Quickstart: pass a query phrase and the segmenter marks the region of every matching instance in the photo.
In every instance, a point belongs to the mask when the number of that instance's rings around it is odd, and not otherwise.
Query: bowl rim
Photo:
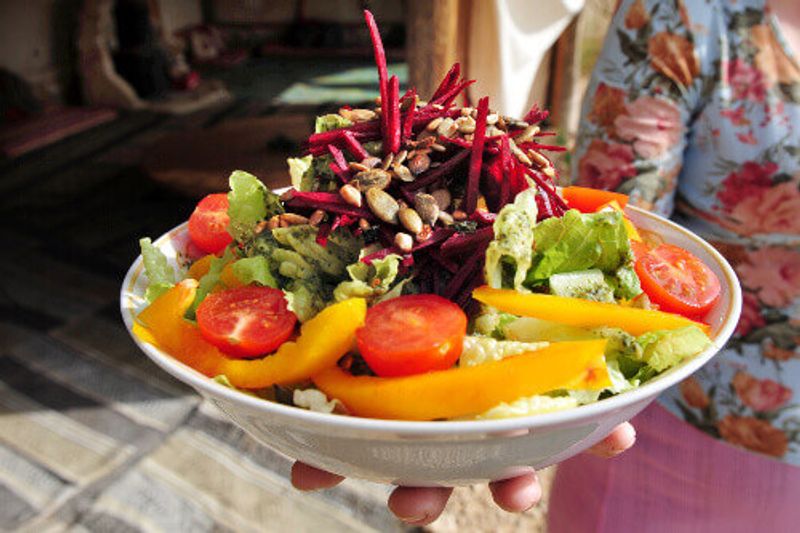
[[[596,402],[559,411],[502,419],[444,421],[415,421],[380,419],[316,412],[259,398],[225,386],[187,366],[163,351],[139,339],[132,331],[134,316],[133,306],[128,304],[136,281],[143,272],[142,256],[138,256],[128,270],[122,284],[120,295],[120,311],[128,332],[140,349],[163,370],[207,396],[217,397],[253,410],[290,418],[330,430],[357,430],[409,435],[446,435],[503,432],[565,425],[593,418],[601,418],[605,413],[619,410],[657,395],[695,372],[709,361],[725,344],[735,330],[742,305],[741,289],[735,271],[716,249],[703,239],[689,230],[657,214],[632,206],[626,206],[638,217],[648,218],[683,235],[699,246],[712,257],[723,274],[722,285],[731,295],[730,306],[710,347],[694,357],[642,386]],[[156,239],[155,246],[185,230],[185,221]]]

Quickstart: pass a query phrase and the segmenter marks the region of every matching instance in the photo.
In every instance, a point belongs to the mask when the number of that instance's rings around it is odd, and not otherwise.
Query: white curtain
[[[470,34],[468,41],[468,76],[477,80],[471,89],[471,96],[489,95],[491,108],[512,117],[520,117],[530,108],[535,75],[545,55],[575,15],[583,8],[584,0],[478,0],[471,3]]]

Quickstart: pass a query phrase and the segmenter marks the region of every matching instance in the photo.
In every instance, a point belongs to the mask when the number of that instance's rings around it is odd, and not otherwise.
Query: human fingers
[[[489,487],[495,503],[503,510],[516,513],[526,511],[535,505],[542,498],[542,490],[536,473],[533,471],[513,478],[500,481],[490,482]]]
[[[599,457],[610,458],[620,454],[632,446],[636,440],[636,432],[634,427],[628,422],[624,422],[616,427],[612,432],[601,441],[587,450],[588,453]]]
[[[344,477],[321,470],[300,462],[295,462],[292,467],[291,472],[291,481],[294,487],[300,490],[309,491],[330,488],[338,484],[343,481]]]
[[[415,487],[397,487],[390,496],[388,502],[389,509],[401,520],[409,524],[420,526],[429,524],[438,518],[444,509],[453,489],[442,487],[419,488]]]

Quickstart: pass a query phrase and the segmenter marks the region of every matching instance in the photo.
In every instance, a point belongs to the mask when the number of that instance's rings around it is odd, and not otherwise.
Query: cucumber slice
[[[552,275],[549,279],[549,285],[551,293],[557,296],[579,298],[602,302],[615,302],[613,290],[610,285],[606,282],[603,272],[597,268],[588,270],[556,274]]]

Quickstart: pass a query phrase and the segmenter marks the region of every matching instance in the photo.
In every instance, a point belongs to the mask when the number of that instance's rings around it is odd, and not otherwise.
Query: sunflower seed
[[[409,234],[402,232],[398,232],[395,236],[394,241],[395,245],[402,251],[406,253],[411,252],[413,245],[413,238]]]
[[[433,226],[435,223],[440,212],[439,206],[434,196],[424,193],[416,193],[414,201],[416,210],[423,222]]]
[[[405,165],[399,164],[401,165],[394,165],[392,168],[393,173],[399,179],[404,182],[413,182],[415,179],[415,177],[411,171]]]
[[[427,142],[428,143],[435,142],[436,138],[437,138],[436,133],[427,130],[423,130],[417,137],[416,141],[418,147],[423,143]],[[432,139],[429,142],[428,139]]]
[[[417,234],[422,230],[423,224],[422,220],[417,212],[413,209],[406,207],[402,207],[398,213],[398,217],[402,225],[413,234]]]
[[[415,176],[420,174],[426,171],[430,166],[431,161],[428,155],[423,153],[419,153],[412,159],[408,162],[408,168]]]
[[[359,227],[362,231],[366,231],[370,229],[372,227],[371,226],[370,222],[363,218],[360,218],[358,222]]]
[[[357,207],[361,207],[362,203],[362,194],[360,190],[352,185],[348,184],[344,184],[339,190],[340,196],[349,204]]]
[[[380,158],[373,156],[369,156],[361,161],[361,164],[368,168],[369,169],[373,168],[380,164],[382,162]]]
[[[473,133],[475,130],[475,120],[468,116],[463,116],[456,119],[455,123],[457,127],[459,132],[463,134],[468,133]]]
[[[467,213],[461,210],[457,210],[453,211],[452,216],[455,221],[462,221],[467,219]]]
[[[538,125],[530,125],[525,128],[522,133],[516,136],[515,141],[519,143],[523,143],[527,142],[531,140],[539,133],[540,129]]]
[[[343,109],[345,108],[339,110],[339,114],[343,117],[353,122],[362,122],[371,120],[376,117],[376,113],[369,109]]]
[[[460,114],[463,116],[470,116],[475,110],[474,108],[470,107],[464,107],[460,109]]]
[[[324,210],[315,210],[309,218],[309,224],[316,227],[322,222],[326,214]]]
[[[513,155],[521,162],[527,166],[531,166],[532,163],[529,157],[518,147],[516,143],[513,139],[509,139],[509,143],[510,149]]]
[[[276,228],[280,226],[280,220],[279,215],[273,215],[266,223],[266,229],[271,230]]]
[[[440,210],[444,211],[449,207],[452,198],[450,192],[446,189],[438,189],[431,192],[431,195],[434,199]]]
[[[487,125],[492,125],[496,124],[499,118],[499,117],[496,113],[492,113],[487,115],[486,120]]]
[[[437,152],[445,152],[447,148],[446,147],[442,145],[437,143],[433,143],[431,146],[431,149]]]
[[[439,136],[450,137],[456,133],[457,129],[455,122],[452,118],[447,117],[443,119],[436,130],[436,132]]]
[[[349,162],[348,164],[348,168],[356,172],[361,172],[366,171],[370,169],[370,167],[368,167],[362,163],[354,162]]]
[[[357,174],[351,182],[353,186],[363,192],[373,188],[384,189],[389,186],[391,179],[391,175],[388,171],[378,168],[374,168]]]
[[[400,165],[404,163],[408,156],[408,151],[404,149],[397,153],[394,158],[393,165]]]
[[[540,153],[531,149],[527,151],[527,154],[533,162],[537,164],[540,167],[547,167],[551,166],[550,161],[544,156]]]
[[[390,153],[386,155],[382,161],[381,167],[384,171],[388,169],[392,164],[394,158],[394,154]]]
[[[367,204],[374,214],[381,220],[388,223],[397,224],[397,215],[399,208],[397,201],[387,193],[378,188],[371,188],[366,191]]]
[[[444,224],[449,226],[450,225],[454,224],[454,218],[448,213],[443,211],[438,214],[438,220],[439,220]]]
[[[444,118],[442,117],[437,117],[432,120],[427,124],[426,129],[426,130],[431,131],[436,131],[440,124],[443,122]]]

